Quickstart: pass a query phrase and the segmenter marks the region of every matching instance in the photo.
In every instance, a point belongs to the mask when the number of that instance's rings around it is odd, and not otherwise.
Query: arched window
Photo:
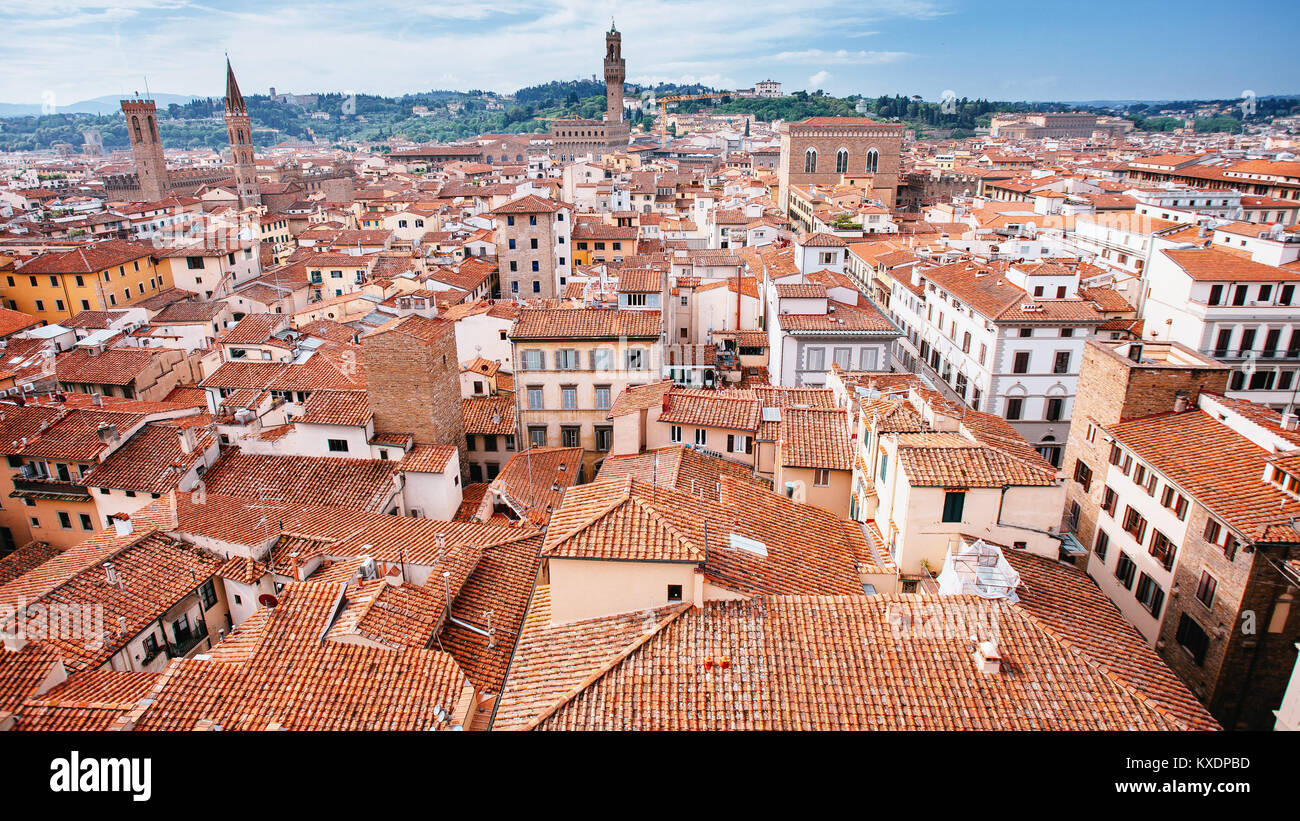
[[[152,136],[152,141],[156,143],[159,142],[159,138],[156,124],[152,115],[149,115],[147,118],[150,132]]]
[[[879,153],[874,147],[868,150],[866,157],[866,173],[878,173]]]
[[[143,138],[138,117],[134,116],[133,115],[132,120],[134,134],[136,142],[141,142]]]
[[[836,157],[836,173],[842,174],[848,172],[848,152],[844,147],[838,150]]]
[[[805,154],[805,173],[815,173],[817,164],[817,153],[815,149],[809,147]]]

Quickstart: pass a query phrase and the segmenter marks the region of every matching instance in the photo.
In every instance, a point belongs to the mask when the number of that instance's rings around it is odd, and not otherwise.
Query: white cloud
[[[832,78],[831,74],[824,70],[822,70],[808,78],[809,90],[825,89],[825,87]]]
[[[60,99],[76,100],[133,90],[147,77],[153,91],[220,95],[223,82],[223,51],[228,50],[242,84],[249,92],[269,86],[304,93],[351,88],[363,93],[401,94],[448,86],[447,76],[457,78],[456,88],[481,88],[504,92],[548,80],[599,75],[610,11],[614,9],[631,77],[683,81],[686,76],[722,89],[749,85],[768,76],[790,83],[825,66],[891,62],[909,56],[900,52],[828,51],[811,47],[843,32],[842,3],[835,0],[803,0],[798,14],[791,14],[789,0],[746,0],[747,15],[737,18],[731,5],[700,0],[646,0],[616,6],[609,0],[483,0],[449,11],[420,0],[371,0],[360,12],[355,4],[329,0],[306,4],[273,0],[81,0],[4,0],[0,9],[0,29],[6,30],[6,72],[0,72],[0,101],[40,102],[42,90],[55,89]],[[892,18],[926,19],[942,12],[939,0],[858,0],[853,11],[881,29]],[[366,58],[375,54],[399,71],[376,71]],[[102,54],[94,69],[77,55]]]
[[[786,51],[773,55],[772,59],[783,62],[802,63],[815,63],[836,65],[875,64],[883,64],[896,62],[914,56],[907,52],[891,51],[872,51],[860,50],[856,51],[840,50],[830,51],[819,49],[807,49],[798,51]]]

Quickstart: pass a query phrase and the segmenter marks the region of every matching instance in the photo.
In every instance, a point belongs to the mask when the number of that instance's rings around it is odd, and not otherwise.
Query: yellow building
[[[55,323],[87,310],[105,310],[126,307],[174,286],[170,274],[156,267],[152,246],[121,240],[107,240],[64,251],[42,253],[17,265],[0,280],[0,297],[6,307]]]

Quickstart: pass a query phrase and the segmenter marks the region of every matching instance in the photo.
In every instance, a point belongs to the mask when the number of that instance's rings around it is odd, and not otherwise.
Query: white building
[[[1078,297],[1078,267],[1062,263],[1021,264],[961,262],[912,272],[911,283],[895,281],[889,303],[892,316],[905,333],[896,350],[898,367],[923,375],[950,397],[969,404],[973,408],[1003,417],[1053,465],[1060,466],[1068,431],[1084,345],[1105,319],[1090,301]]]
[[[1245,237],[1231,230],[1215,230],[1212,249],[1186,244],[1157,251],[1145,275],[1144,338],[1178,342],[1234,367],[1228,395],[1268,405],[1285,412],[1295,408],[1296,374],[1300,366],[1300,295],[1296,295],[1300,272],[1294,265],[1278,267],[1300,255],[1300,235],[1280,234],[1275,237]]]

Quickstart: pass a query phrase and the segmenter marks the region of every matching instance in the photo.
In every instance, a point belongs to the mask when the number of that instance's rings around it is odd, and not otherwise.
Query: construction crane
[[[677,94],[659,97],[653,101],[659,106],[659,112],[657,128],[661,145],[666,144],[667,132],[667,109],[669,104],[688,100],[715,99],[734,95],[730,90],[703,94]]]

